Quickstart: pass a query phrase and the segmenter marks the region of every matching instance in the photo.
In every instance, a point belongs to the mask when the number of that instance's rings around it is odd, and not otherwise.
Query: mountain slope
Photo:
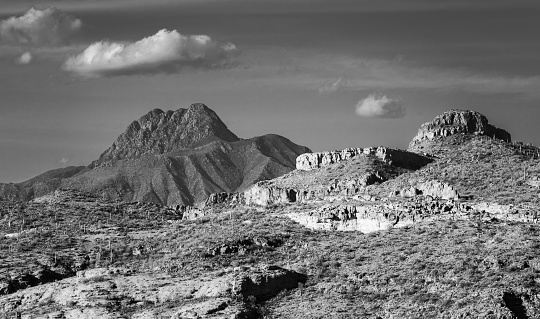
[[[153,110],[131,124],[99,158],[87,167],[69,168],[47,172],[31,180],[17,184],[0,184],[0,199],[28,200],[60,188],[82,190],[109,197],[130,201],[141,201],[172,205],[187,205],[203,201],[212,193],[241,191],[256,182],[280,176],[294,169],[296,157],[300,154],[311,151],[306,147],[300,146],[281,136],[272,134],[246,139],[240,139],[226,127],[216,113],[203,104],[193,104],[190,108],[172,111]]]
[[[210,193],[241,191],[258,181],[280,176],[292,170],[292,160],[309,149],[297,145],[278,135],[267,135],[245,140],[241,140],[234,142],[216,141],[197,148],[177,151],[161,155],[148,155],[135,159],[124,159],[94,168],[76,177],[64,180],[61,187],[81,190],[104,194],[109,197],[165,204],[187,205],[205,200]]]

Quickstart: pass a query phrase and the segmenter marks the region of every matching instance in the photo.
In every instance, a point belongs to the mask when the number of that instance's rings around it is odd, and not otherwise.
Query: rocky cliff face
[[[119,136],[112,146],[103,153],[100,157],[89,166],[94,167],[109,161],[137,158],[143,155],[154,154],[162,154],[181,149],[190,148],[217,140],[229,142],[238,141],[238,137],[228,129],[215,112],[202,103],[192,104],[188,109],[179,109],[175,111],[163,111],[159,109],[154,109],[136,121],[129,125],[125,132]]]
[[[368,148],[349,148],[339,151],[335,151],[312,153],[306,153],[297,157],[296,162],[296,168],[300,170],[310,170],[326,166],[360,156],[375,156],[384,162],[395,166],[413,169],[416,169],[425,165],[431,161],[430,159],[417,154],[401,150],[384,147],[372,147]]]
[[[509,142],[511,141],[511,135],[506,131],[496,127],[488,123],[488,119],[482,114],[476,111],[464,110],[450,110],[439,115],[432,121],[422,124],[418,132],[409,145],[409,150],[413,149],[424,141],[428,141],[457,134],[466,134],[483,135]]]

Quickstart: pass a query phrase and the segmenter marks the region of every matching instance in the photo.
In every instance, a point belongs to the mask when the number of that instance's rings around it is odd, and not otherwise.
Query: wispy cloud
[[[66,44],[82,27],[82,21],[56,8],[39,9],[31,8],[24,15],[10,18],[0,21],[0,42],[29,46],[54,46]]]
[[[405,109],[401,101],[397,99],[390,98],[385,95],[373,93],[367,97],[359,101],[356,106],[356,114],[362,117],[375,118],[401,118],[405,116]]]
[[[339,79],[331,83],[327,84],[324,85],[318,88],[318,92],[321,94],[337,92],[343,79],[341,76]]]
[[[25,65],[29,64],[32,60],[33,59],[33,55],[29,52],[24,52],[21,56],[16,59],[16,61],[18,64]]]
[[[64,166],[65,166],[69,163],[70,159],[68,158],[62,157],[64,158],[59,159],[58,162],[60,164]]]
[[[205,67],[209,68],[223,66],[229,57],[238,51],[233,43],[219,44],[206,35],[182,35],[175,30],[171,31],[163,29],[152,35],[134,43],[120,43],[104,41],[93,43],[80,54],[69,58],[64,65],[65,70],[74,72],[84,76],[108,76],[138,74],[155,73],[163,72],[168,73],[176,72],[183,66]]]
[[[406,61],[373,59],[338,54],[334,55],[312,53],[305,50],[289,51],[287,58],[291,64],[298,65],[304,72],[291,74],[278,73],[278,67],[270,62],[262,64],[256,64],[260,59],[255,58],[263,53],[255,51],[244,51],[242,61],[254,69],[250,72],[258,74],[252,81],[263,82],[267,85],[278,85],[290,87],[299,87],[320,93],[334,90],[336,81],[321,86],[321,79],[343,78],[337,85],[337,91],[344,93],[358,91],[385,92],[391,90],[421,90],[455,92],[463,92],[479,94],[510,94],[525,98],[540,99],[540,76],[510,76],[502,74],[487,73],[461,68],[428,67],[415,63],[410,63]]]

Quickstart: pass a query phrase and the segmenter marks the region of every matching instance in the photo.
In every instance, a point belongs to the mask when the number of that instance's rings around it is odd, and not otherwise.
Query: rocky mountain
[[[154,155],[167,153],[178,150],[193,148],[214,141],[234,142],[240,140],[236,135],[229,130],[216,113],[203,104],[197,103],[186,109],[179,109],[175,111],[163,111],[159,109],[154,109],[129,125],[125,132],[121,134],[113,144],[101,155],[99,159],[93,162],[89,167],[95,167],[111,161],[138,158],[144,155]]]
[[[140,201],[158,203],[168,205],[186,205],[204,201],[211,193],[241,191],[258,181],[269,179],[285,174],[294,169],[296,157],[300,154],[311,151],[306,147],[300,146],[281,136],[272,134],[246,139],[240,139],[226,127],[216,113],[203,104],[193,104],[187,109],[179,109],[175,111],[165,111],[154,109],[130,125],[104,153],[87,167],[73,167],[51,171],[25,182],[14,184],[0,184],[0,198],[26,200],[46,194],[57,189],[74,189],[128,201]]]

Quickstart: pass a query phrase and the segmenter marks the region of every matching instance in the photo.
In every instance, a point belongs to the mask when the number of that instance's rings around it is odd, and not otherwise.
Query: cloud
[[[60,158],[62,159],[58,160],[58,163],[64,166],[65,166],[69,163],[70,159],[68,158]]]
[[[370,94],[367,98],[360,100],[356,106],[356,114],[362,117],[377,118],[401,118],[405,116],[405,109],[402,104],[400,100],[389,98],[385,95],[377,94]]]
[[[97,42],[92,44],[80,54],[69,58],[64,65],[64,69],[86,76],[108,76],[153,73],[158,73],[162,72],[169,73],[177,72],[183,66],[207,67],[209,68],[223,66],[228,58],[237,52],[235,45],[231,43],[221,45],[212,40],[208,35],[182,35],[175,30],[171,31],[164,29],[152,35],[134,43],[127,44],[104,41]]]
[[[459,92],[487,95],[513,95],[517,98],[532,99],[540,99],[540,75],[533,75],[511,76],[492,72],[486,73],[471,69],[434,67],[401,61],[364,58],[342,54],[331,55],[314,53],[307,50],[289,50],[287,58],[291,64],[299,65],[304,72],[300,74],[279,74],[272,70],[276,68],[270,60],[258,65],[261,56],[266,56],[264,52],[258,51],[244,51],[241,63],[258,68],[260,74],[252,80],[269,86],[274,85],[293,87],[298,87],[309,90],[327,91],[321,88],[321,80],[340,74],[343,79],[338,85],[338,91],[383,92],[391,90],[399,90],[454,93]],[[329,81],[328,88],[334,84]]]
[[[19,64],[25,65],[30,63],[32,61],[33,57],[33,55],[29,52],[24,52],[21,56],[17,58],[16,62]]]
[[[48,8],[43,10],[31,8],[24,15],[17,17],[11,17],[5,20],[0,21],[0,42],[13,43],[23,45],[46,46],[56,46],[65,44],[82,28],[82,21],[56,8]]]
[[[327,93],[331,93],[335,92],[340,88],[342,80],[342,77],[341,77],[336,81],[318,88],[318,92],[321,94]]]

